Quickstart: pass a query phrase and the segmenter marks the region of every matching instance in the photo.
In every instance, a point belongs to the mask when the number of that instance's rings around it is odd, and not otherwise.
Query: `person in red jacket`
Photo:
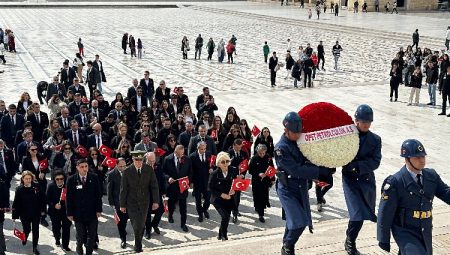
[[[311,57],[311,61],[312,60],[314,65],[313,66],[313,72],[312,77],[313,81],[315,79],[316,71],[318,67],[318,57],[316,52],[313,52]]]
[[[233,63],[233,52],[235,51],[235,47],[231,40],[230,40],[227,45],[226,48],[227,53],[228,57],[228,63],[234,64]]]

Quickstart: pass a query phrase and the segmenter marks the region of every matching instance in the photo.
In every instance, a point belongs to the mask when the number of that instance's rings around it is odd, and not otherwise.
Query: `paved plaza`
[[[0,27],[12,28],[16,37],[17,54],[6,53],[7,64],[0,67],[5,72],[0,75],[0,99],[16,104],[22,91],[29,91],[33,101],[37,100],[35,85],[37,81],[48,80],[58,72],[65,58],[71,60],[76,56],[78,38],[82,38],[85,48],[86,59],[94,59],[94,54],[100,54],[108,81],[104,89],[106,99],[111,102],[116,92],[126,93],[133,78],[142,78],[144,70],[149,70],[155,82],[164,79],[168,87],[183,86],[192,103],[203,87],[208,85],[219,108],[218,113],[222,117],[229,106],[234,106],[239,116],[260,127],[269,127],[275,140],[279,139],[282,132],[281,120],[288,111],[295,111],[312,102],[327,101],[338,105],[352,115],[358,105],[364,103],[371,105],[375,113],[372,130],[381,136],[383,142],[381,167],[375,172],[379,187],[384,178],[398,170],[403,165],[399,155],[401,142],[408,138],[417,138],[423,142],[428,153],[427,164],[437,170],[445,182],[450,183],[449,161],[450,137],[448,130],[450,118],[439,116],[440,106],[428,107],[428,96],[426,88],[422,89],[419,106],[407,106],[410,88],[400,87],[399,102],[389,102],[389,69],[391,61],[400,47],[412,44],[411,34],[417,27],[423,36],[420,46],[442,49],[446,29],[450,15],[396,15],[373,13],[355,15],[342,10],[342,17],[335,18],[331,13],[324,14],[321,20],[307,20],[306,10],[291,6],[283,8],[279,5],[252,2],[196,3],[177,3],[178,8],[45,8],[0,8]],[[188,201],[188,219],[189,233],[183,233],[179,226],[179,214],[174,214],[175,223],[170,225],[164,215],[161,225],[162,234],[144,242],[144,254],[278,254],[285,223],[281,219],[281,206],[273,189],[270,194],[272,207],[266,210],[266,223],[260,223],[253,207],[251,190],[243,194],[241,205],[243,215],[237,225],[230,224],[228,242],[217,241],[216,236],[220,222],[219,216],[211,206],[211,219],[198,224],[194,198],[190,195]],[[323,213],[317,213],[314,190],[310,193],[315,231],[313,235],[304,233],[297,246],[298,254],[344,254],[343,244],[348,216],[342,189],[340,170],[335,175],[335,185],[327,194],[327,204]],[[280,59],[284,59],[287,38],[291,39],[295,48],[309,42],[314,49],[321,39],[325,44],[326,71],[318,72],[313,89],[294,89],[292,79],[284,79],[285,70],[279,71],[276,88],[270,88],[269,70],[263,60],[262,45],[267,40],[271,50],[279,52]],[[201,60],[194,60],[194,51],[190,51],[187,60],[183,60],[180,49],[182,36],[188,36],[192,50],[198,33],[206,40],[211,36],[217,44],[221,38],[228,40],[233,33],[237,38],[237,53],[234,64],[217,64],[217,51],[213,56],[213,61],[206,61],[207,51],[203,50]],[[100,248],[97,254],[131,254],[133,237],[130,223],[128,227],[128,249],[120,250],[118,234],[113,218],[113,212],[104,197],[104,212],[99,225]],[[436,199],[434,209],[434,255],[449,254],[450,244],[450,207]],[[139,60],[123,54],[120,40],[125,32],[142,39],[145,50],[144,58]],[[358,244],[364,254],[385,254],[377,246],[375,224],[369,223],[363,230]],[[24,247],[11,235],[12,223],[10,213],[5,221],[8,254],[31,254],[31,244]],[[51,228],[41,227],[40,248],[41,254],[66,254],[54,244]],[[333,70],[331,48],[337,39],[343,47],[339,70]],[[72,231],[70,248],[75,249],[75,231]]]

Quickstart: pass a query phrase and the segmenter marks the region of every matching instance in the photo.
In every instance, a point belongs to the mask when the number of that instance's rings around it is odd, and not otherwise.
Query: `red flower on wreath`
[[[350,115],[349,115],[344,111],[333,104],[326,102],[319,102],[310,104],[302,108],[298,113],[302,120],[302,126],[303,124],[302,132],[305,133],[321,130],[324,130],[336,127],[353,124],[353,121]]]

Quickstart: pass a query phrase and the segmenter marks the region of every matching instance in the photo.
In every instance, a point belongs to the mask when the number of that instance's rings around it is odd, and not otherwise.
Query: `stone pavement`
[[[421,94],[421,103],[418,107],[406,106],[409,88],[400,87],[400,102],[392,103],[388,101],[388,77],[390,61],[399,47],[410,43],[409,33],[423,20],[418,17],[416,24],[405,15],[392,15],[389,22],[405,25],[406,35],[394,35],[389,28],[377,32],[365,33],[358,26],[372,27],[372,20],[354,16],[355,27],[345,27],[333,24],[297,21],[282,16],[297,9],[281,9],[276,6],[251,3],[203,3],[197,5],[168,9],[92,9],[88,8],[28,9],[2,8],[0,15],[0,27],[11,27],[16,34],[18,54],[6,54],[8,64],[0,67],[6,73],[0,74],[1,98],[8,103],[17,102],[22,91],[28,91],[36,99],[35,85],[37,81],[46,80],[57,73],[64,59],[73,59],[77,50],[76,43],[79,36],[83,39],[87,59],[92,59],[97,52],[103,60],[108,81],[105,90],[106,97],[110,102],[116,92],[126,93],[132,78],[142,78],[144,70],[150,70],[155,83],[164,78],[169,87],[182,85],[193,101],[203,86],[209,86],[219,108],[218,112],[222,117],[228,106],[234,105],[239,115],[258,127],[268,126],[277,141],[282,131],[281,120],[286,112],[299,109],[306,104],[319,101],[328,101],[336,104],[352,114],[358,104],[367,103],[375,109],[373,128],[383,139],[383,160],[376,173],[378,184],[403,165],[398,155],[400,144],[404,139],[414,137],[423,141],[428,153],[428,165],[437,169],[445,181],[450,182],[448,167],[449,134],[447,129],[450,118],[436,116],[440,109],[426,106],[429,100],[425,87]],[[230,241],[225,243],[215,240],[220,218],[213,209],[211,219],[200,224],[196,219],[193,197],[189,196],[188,217],[189,234],[182,233],[178,224],[180,218],[176,215],[174,224],[169,224],[165,216],[161,225],[162,235],[145,242],[145,251],[154,254],[234,254],[242,248],[241,254],[278,254],[283,228],[280,205],[275,192],[270,191],[272,208],[266,209],[267,222],[263,224],[257,222],[250,191],[243,194],[242,205],[243,216],[238,225],[230,224]],[[326,72],[319,72],[314,89],[292,89],[292,79],[284,80],[285,70],[280,71],[276,88],[270,88],[267,66],[263,61],[262,44],[267,39],[272,51],[286,52],[286,38],[291,38],[295,47],[311,42],[314,49],[320,39],[324,41],[326,52]],[[315,192],[310,193],[316,230],[314,235],[304,234],[297,248],[301,254],[343,254],[342,244],[347,215],[339,170],[335,177],[335,186],[327,195],[327,205],[323,214],[315,211]],[[235,64],[217,64],[215,51],[212,62],[206,61],[206,50],[203,50],[202,59],[195,61],[191,50],[188,60],[181,60],[180,44],[182,36],[186,34],[192,43],[200,32],[205,39],[213,37],[216,43],[222,38],[228,40],[233,33],[238,37]],[[120,249],[111,210],[104,199],[104,215],[99,226],[100,246],[99,254],[129,254],[131,246],[124,252]],[[449,207],[436,200],[435,207],[435,254],[447,254],[449,232],[448,227]],[[146,53],[143,60],[131,59],[120,50],[121,36],[125,31],[143,40]],[[368,223],[361,236],[360,246],[365,254],[382,254],[376,245],[374,224]],[[11,236],[12,223],[9,214],[6,223],[7,244],[11,255],[31,253],[31,246],[22,247],[19,241]],[[50,229],[41,228],[41,254],[65,254],[54,245]],[[331,70],[331,47],[336,39],[340,40],[344,49],[338,71]],[[423,41],[437,48],[437,38],[429,37]],[[250,13],[243,10],[255,10],[271,14],[267,17]],[[132,234],[127,238],[132,245]]]

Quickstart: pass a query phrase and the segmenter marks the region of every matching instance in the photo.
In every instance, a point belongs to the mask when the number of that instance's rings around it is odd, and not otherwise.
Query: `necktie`
[[[67,81],[68,83],[70,79],[69,76],[69,69],[66,69],[67,77]]]
[[[13,116],[11,116],[11,121],[14,126],[15,126],[15,120]]]
[[[205,156],[203,153],[201,156],[201,160],[204,164],[205,160]]]
[[[81,179],[82,185],[85,185],[86,183],[86,178],[84,175]]]
[[[423,175],[420,174],[415,175],[417,176],[417,183],[422,189],[423,187],[423,183],[422,185],[421,176]]]
[[[145,143],[144,145],[144,150],[147,151],[148,151],[147,145]]]
[[[6,170],[3,158],[3,153],[4,152],[0,151],[0,175],[2,175],[6,174]]]
[[[73,132],[73,141],[75,146],[79,145],[78,144],[77,133],[75,132]]]
[[[99,137],[99,135],[95,136],[97,137],[97,147],[98,149],[101,145],[100,135]]]
[[[40,121],[39,114],[36,114],[36,119],[38,123],[39,125],[40,123]]]
[[[141,175],[141,169],[138,169],[138,175]]]

